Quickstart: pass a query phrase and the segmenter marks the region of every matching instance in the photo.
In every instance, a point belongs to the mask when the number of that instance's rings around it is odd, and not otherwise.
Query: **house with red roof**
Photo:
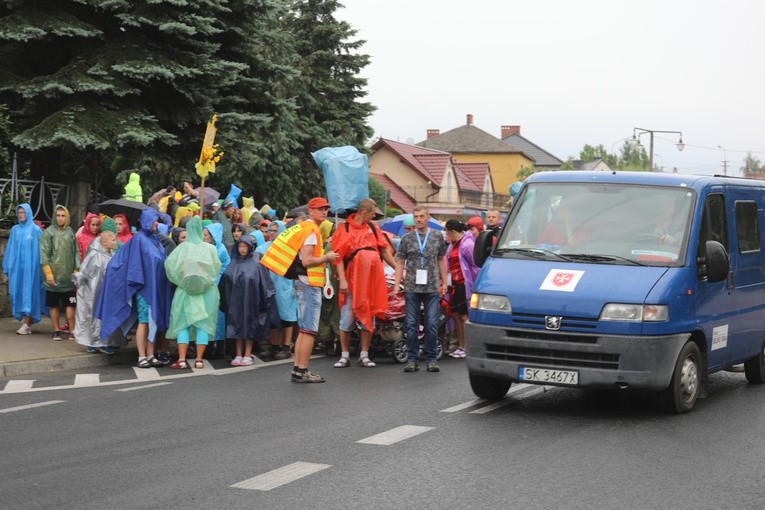
[[[411,213],[416,204],[426,205],[432,214],[444,219],[452,217],[464,218],[479,214],[489,208],[496,207],[492,176],[487,162],[474,162],[456,163],[450,153],[382,138],[372,145],[373,152],[369,159],[369,168],[370,176],[382,184],[391,197],[388,205],[398,208],[407,213]]]

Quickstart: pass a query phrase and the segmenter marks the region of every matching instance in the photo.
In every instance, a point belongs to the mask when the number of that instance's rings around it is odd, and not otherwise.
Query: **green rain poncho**
[[[123,198],[127,200],[139,202],[143,202],[142,194],[142,190],[140,184],[140,177],[138,173],[134,172],[130,174],[128,183],[124,187],[125,192]]]
[[[70,215],[68,209],[62,205],[56,205],[53,211],[63,210],[66,215],[66,221],[63,227],[58,226],[54,216],[52,224],[44,230],[39,240],[39,248],[43,287],[47,291],[63,293],[76,289],[71,278],[72,274],[78,267],[80,260],[74,231],[69,227]],[[47,285],[46,276],[50,271],[55,281],[55,286]]]
[[[165,262],[165,268],[168,279],[177,286],[172,302],[169,328],[166,334],[167,338],[177,338],[178,332],[191,326],[206,332],[212,337],[215,333],[220,299],[218,288],[215,284],[221,265],[215,246],[204,243],[201,219],[195,215],[186,225],[187,234],[186,241],[178,246],[168,257]]]

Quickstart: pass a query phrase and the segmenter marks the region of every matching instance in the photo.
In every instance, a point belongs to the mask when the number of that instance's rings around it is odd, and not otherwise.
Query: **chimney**
[[[426,132],[426,139],[428,140],[435,137],[440,135],[440,130],[438,129],[427,129]]]
[[[520,131],[521,127],[520,125],[502,125],[501,128],[501,139],[507,138],[509,136],[516,134],[520,135]]]
[[[471,114],[467,114],[467,125],[472,125],[473,123],[473,115]]]

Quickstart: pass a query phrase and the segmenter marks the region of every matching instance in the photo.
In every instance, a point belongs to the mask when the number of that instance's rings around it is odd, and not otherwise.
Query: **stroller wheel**
[[[394,344],[392,349],[393,353],[393,358],[396,362],[401,363],[406,363],[407,359],[407,343],[405,339],[398,339]]]

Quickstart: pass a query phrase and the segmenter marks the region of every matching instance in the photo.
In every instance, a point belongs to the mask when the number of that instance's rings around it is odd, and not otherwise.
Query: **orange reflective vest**
[[[292,263],[294,261],[308,236],[312,233],[316,233],[317,243],[314,247],[313,256],[320,257],[324,254],[321,239],[321,233],[317,224],[309,219],[287,229],[277,236],[260,260],[261,264],[278,275],[284,276]],[[323,287],[325,283],[325,277],[324,264],[306,268],[307,272],[308,284],[315,287]]]

